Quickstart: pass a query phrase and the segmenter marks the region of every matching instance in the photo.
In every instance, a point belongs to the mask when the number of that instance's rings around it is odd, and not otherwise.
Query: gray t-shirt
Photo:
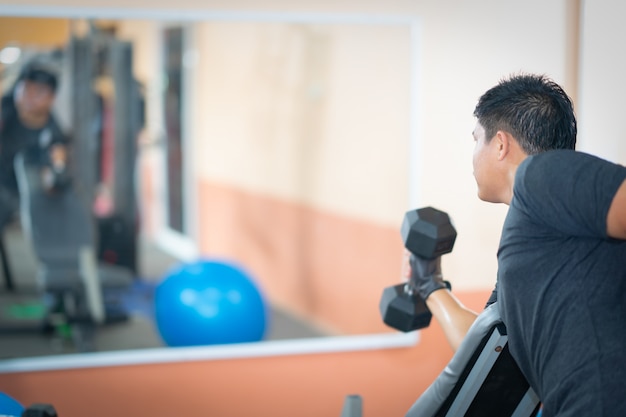
[[[511,352],[533,388],[537,391],[543,403],[543,417],[561,416],[626,416],[626,241],[607,238],[606,220],[609,207],[619,186],[626,178],[626,168],[584,153],[568,150],[559,150],[528,157],[519,167],[516,174],[513,198],[504,224],[498,255],[498,280],[497,295],[502,317],[508,331]]]

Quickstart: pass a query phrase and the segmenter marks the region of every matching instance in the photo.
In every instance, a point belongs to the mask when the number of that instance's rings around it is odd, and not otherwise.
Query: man
[[[543,404],[542,417],[565,416],[626,416],[626,402],[623,397],[626,378],[626,247],[626,168],[574,150],[577,130],[572,103],[560,86],[542,75],[516,75],[502,81],[481,97],[474,111],[477,122],[473,133],[475,144],[473,163],[479,198],[485,201],[509,205],[498,252],[498,275],[496,288],[487,304],[497,301],[503,321],[507,328],[511,353]],[[406,276],[414,275],[429,308],[442,327],[452,347],[456,350],[476,315],[461,304],[445,286],[438,263],[413,257],[404,272]]]
[[[52,114],[52,109],[58,84],[55,73],[43,65],[36,63],[29,63],[22,69],[12,90],[2,98],[0,118],[0,231],[13,219],[19,205],[19,195],[17,181],[14,169],[14,160],[16,155],[22,153],[28,163],[40,166],[43,184],[48,189],[52,191],[65,185],[69,181],[66,168],[68,139],[62,132]]]

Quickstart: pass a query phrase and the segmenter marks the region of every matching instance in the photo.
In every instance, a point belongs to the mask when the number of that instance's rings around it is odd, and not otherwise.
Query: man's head
[[[555,149],[574,149],[576,144],[577,124],[571,100],[561,87],[553,81],[543,75],[515,75],[503,80],[481,96],[474,111],[474,115],[485,130],[486,137],[488,141],[500,130],[508,132],[515,138],[523,150],[529,155]]]
[[[474,112],[477,122],[473,135],[476,143],[473,158],[474,174],[478,187],[478,197],[485,201],[509,204],[513,191],[513,181],[517,167],[527,156],[555,149],[575,149],[577,130],[576,120],[571,100],[559,85],[542,75],[516,75],[504,80],[481,96]]]
[[[14,96],[16,106],[21,118],[26,122],[30,121],[47,120],[53,104],[58,84],[56,73],[44,66],[37,64],[27,64],[21,71],[16,82]]]

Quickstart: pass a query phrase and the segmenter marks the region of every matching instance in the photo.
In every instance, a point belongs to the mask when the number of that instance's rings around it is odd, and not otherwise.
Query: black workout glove
[[[450,289],[451,287],[449,282],[443,280],[443,277],[441,271],[441,256],[434,259],[424,259],[411,254],[409,261],[411,268],[410,287],[425,301],[431,293],[437,290],[445,288]]]

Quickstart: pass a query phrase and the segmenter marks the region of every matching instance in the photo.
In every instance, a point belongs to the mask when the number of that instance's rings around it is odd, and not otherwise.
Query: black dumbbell
[[[447,213],[431,207],[420,208],[406,213],[401,227],[401,235],[406,249],[414,256],[426,259],[434,259],[452,251],[457,235],[456,231]],[[408,332],[429,326],[432,316],[424,301],[415,291],[415,284],[410,280],[406,283],[386,288],[383,292],[379,306],[384,323],[393,328],[404,332]]]
[[[21,417],[57,417],[58,415],[55,409],[52,405],[48,404],[39,403],[35,403],[30,406],[23,411]]]

